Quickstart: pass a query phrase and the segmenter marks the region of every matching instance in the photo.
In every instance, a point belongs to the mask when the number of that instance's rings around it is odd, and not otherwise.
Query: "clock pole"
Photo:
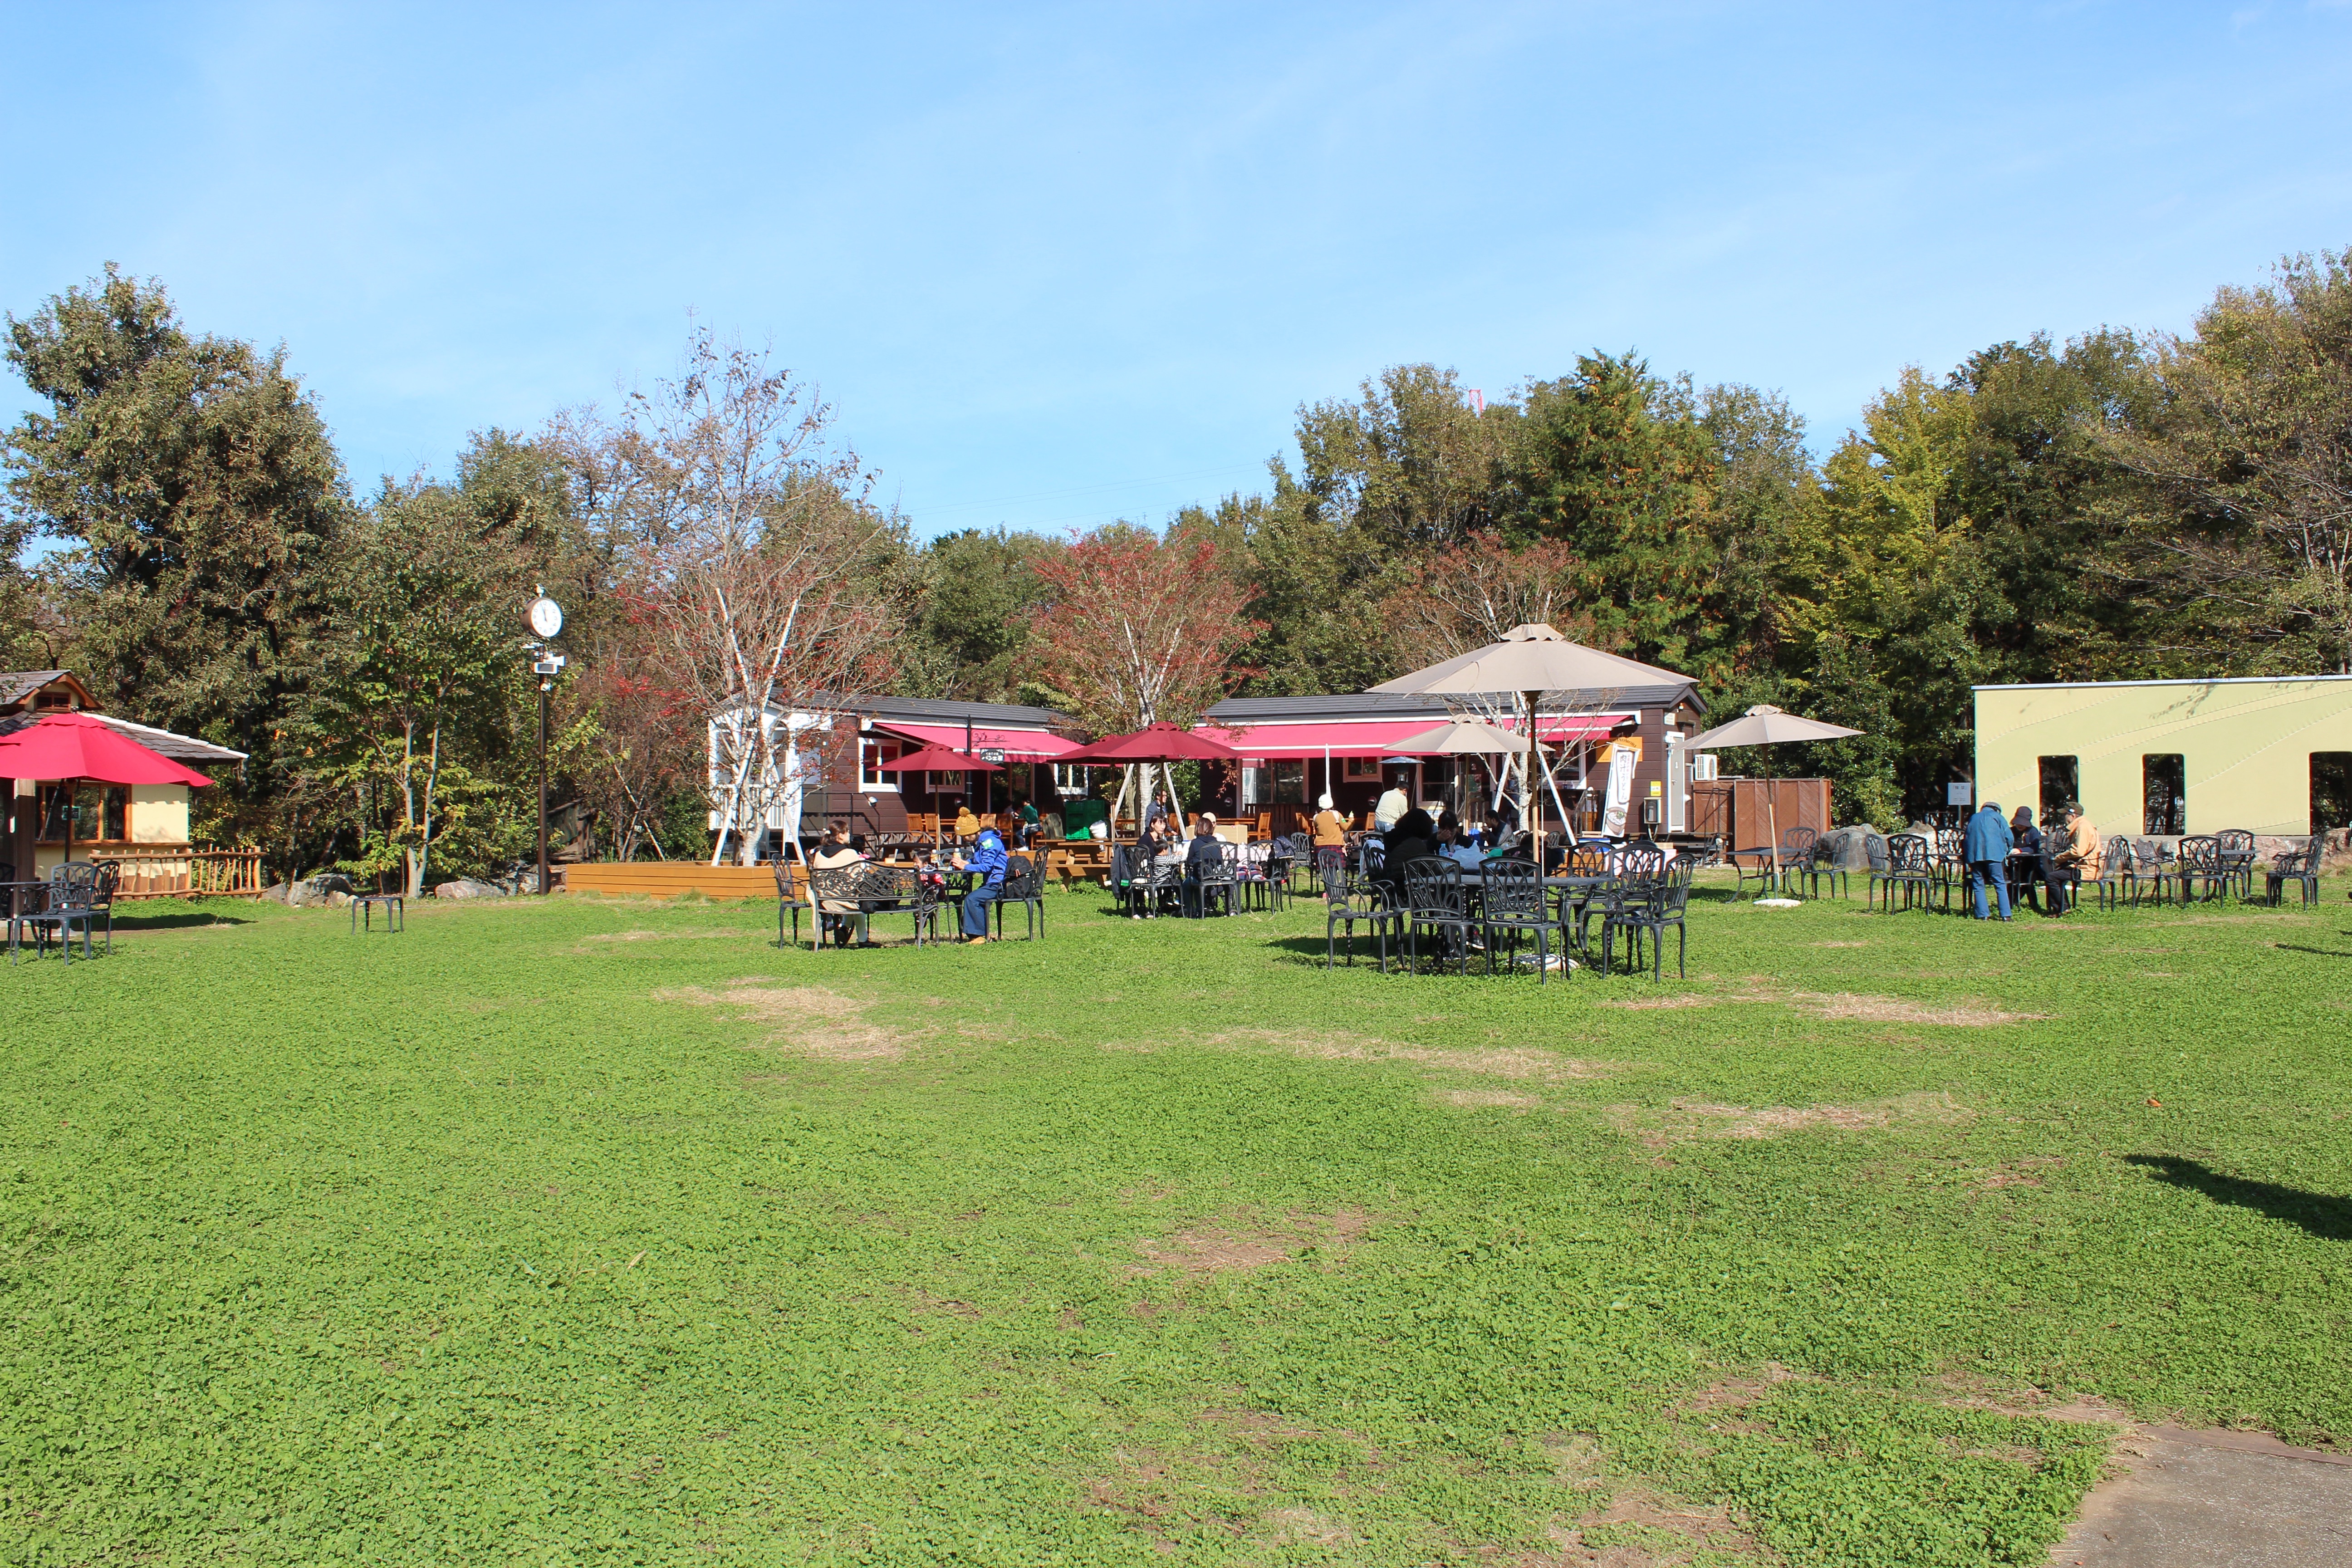
[[[550,892],[550,873],[548,851],[548,787],[547,761],[550,719],[550,697],[554,679],[566,660],[550,646],[535,645],[534,672],[539,678],[537,876],[536,892],[542,897]],[[562,630],[562,616],[559,605],[544,594],[543,585],[528,611],[528,620],[532,631],[550,642]]]

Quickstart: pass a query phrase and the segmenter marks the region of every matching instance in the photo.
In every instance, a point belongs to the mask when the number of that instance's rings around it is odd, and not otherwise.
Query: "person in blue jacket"
[[[958,869],[973,871],[979,879],[962,901],[961,929],[968,945],[987,942],[991,905],[1000,894],[1007,869],[1007,853],[995,822],[983,820],[969,857],[959,852],[953,862]]]
[[[1981,921],[1990,918],[1985,888],[1990,881],[1998,893],[1999,918],[2005,922],[2012,920],[2005,863],[2013,845],[2011,830],[1998,803],[1988,802],[1970,818],[1966,830],[1964,857],[1967,861],[1975,918]]]

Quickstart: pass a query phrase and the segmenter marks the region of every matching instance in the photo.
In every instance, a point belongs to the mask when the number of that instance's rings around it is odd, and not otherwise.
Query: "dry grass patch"
[[[1727,1504],[1703,1505],[1677,1500],[1647,1488],[1620,1489],[1604,1506],[1580,1518],[1572,1527],[1553,1526],[1548,1532],[1556,1549],[1517,1559],[1521,1568],[1666,1568],[1689,1563],[1702,1550],[1713,1553],[1712,1562],[1729,1555],[1771,1562],[1751,1536],[1733,1523]]]
[[[1153,1277],[1168,1271],[1181,1277],[1203,1277],[1221,1273],[1252,1270],[1288,1259],[1311,1246],[1328,1253],[1344,1248],[1360,1238],[1370,1228],[1373,1217],[1362,1209],[1349,1207],[1320,1215],[1292,1212],[1278,1225],[1197,1226],[1176,1232],[1165,1238],[1149,1237],[1135,1242],[1135,1250],[1150,1260],[1149,1264],[1131,1266],[1125,1272],[1130,1277]]]
[[[1848,994],[1828,994],[1800,993],[1789,998],[1802,1010],[1823,1019],[1985,1027],[2046,1019],[2051,1015],[2006,1011],[1977,998],[1948,1004],[1923,1004],[1897,998]]]
[[[1595,1078],[1620,1071],[1633,1064],[1562,1058],[1545,1051],[1520,1048],[1442,1049],[1412,1047],[1368,1037],[1335,1032],[1291,1032],[1258,1029],[1228,1030],[1211,1037],[1209,1044],[1230,1047],[1259,1043],[1277,1046],[1302,1058],[1369,1062],[1396,1061],[1481,1076],[1551,1080]]]
[[[1659,1111],[1628,1104],[1607,1107],[1607,1114],[1620,1131],[1654,1150],[1693,1140],[1765,1139],[1794,1131],[1825,1129],[1864,1131],[1909,1124],[1950,1124],[1972,1119],[1974,1112],[1959,1105],[1948,1092],[1916,1092],[1867,1103],[1759,1107],[1675,1101]]]
[[[905,1037],[866,1022],[866,1002],[815,986],[783,986],[764,976],[751,976],[727,982],[717,991],[695,985],[654,991],[652,999],[701,1007],[730,1008],[737,1022],[787,1026],[765,1037],[760,1045],[825,1060],[863,1061],[895,1059],[904,1055]]]
[[[1451,1090],[1438,1092],[1435,1097],[1445,1103],[1462,1107],[1485,1108],[1506,1108],[1525,1110],[1538,1107],[1541,1102],[1536,1098],[1503,1090]]]

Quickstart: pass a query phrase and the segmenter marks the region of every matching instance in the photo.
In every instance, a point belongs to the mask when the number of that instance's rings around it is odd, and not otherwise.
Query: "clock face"
[[[562,614],[559,605],[551,598],[542,595],[532,602],[528,613],[530,628],[541,637],[552,637],[559,634],[563,623]]]

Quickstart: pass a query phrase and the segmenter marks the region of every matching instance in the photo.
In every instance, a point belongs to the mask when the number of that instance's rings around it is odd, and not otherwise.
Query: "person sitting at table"
[[[1001,892],[1007,868],[1007,857],[1003,838],[993,825],[979,826],[970,857],[959,852],[951,863],[956,869],[973,873],[976,881],[961,905],[961,929],[967,947],[987,942],[991,905]]]
[[[859,946],[877,945],[870,939],[870,916],[857,902],[828,899],[819,903],[820,925],[830,921],[836,935],[836,945],[846,949],[854,939]],[[809,863],[813,869],[835,869],[863,863],[866,858],[859,847],[852,844],[845,824],[830,824]]]
[[[2070,804],[2063,808],[2064,827],[2050,857],[2057,877],[2053,888],[2053,897],[2063,900],[2062,913],[2074,906],[2074,889],[2084,879],[2096,879],[2101,873],[2103,847],[2095,828],[2077,805]]]
[[[1187,901],[1196,911],[1205,913],[1200,885],[1206,876],[1223,864],[1226,847],[1216,835],[1217,818],[1212,814],[1204,812],[1196,820],[1194,836],[1185,847],[1183,858],[1191,896]]]
[[[1145,836],[1163,844],[1172,842],[1175,835],[1172,829],[1173,814],[1165,788],[1153,790],[1145,812],[1142,829]]]
[[[1401,889],[1406,866],[1412,860],[1430,858],[1436,852],[1436,825],[1425,811],[1416,807],[1402,814],[1382,837],[1382,861],[1375,879],[1389,883],[1392,888]]]
[[[2037,914],[2045,912],[2041,891],[2044,836],[2035,825],[2032,807],[2021,805],[2009,822],[2012,846],[2009,869],[2012,886],[2012,904],[2021,900]]]
[[[1041,822],[1040,816],[1026,792],[1015,791],[1013,796],[1011,815],[1016,818],[1016,829],[1019,843],[1025,848],[1039,831]]]

